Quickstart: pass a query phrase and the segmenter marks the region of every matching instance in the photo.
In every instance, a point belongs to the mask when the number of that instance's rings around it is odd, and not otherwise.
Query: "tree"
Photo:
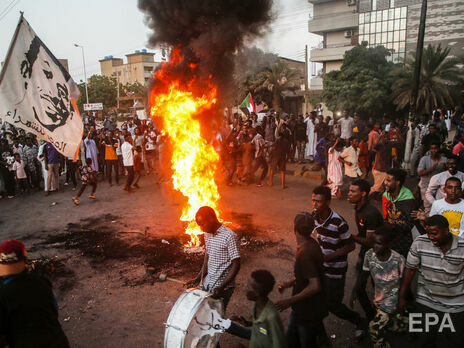
[[[274,109],[280,109],[281,99],[281,92],[284,90],[288,90],[297,89],[301,81],[302,74],[300,70],[289,68],[287,64],[281,61],[277,61],[275,64],[264,69],[255,76],[254,76],[250,82],[250,90],[256,94],[261,93],[267,90],[271,92],[272,98],[271,102]]]
[[[389,98],[391,91],[392,80],[388,76],[395,64],[386,60],[390,53],[385,47],[379,46],[372,48],[368,48],[366,41],[346,52],[340,70],[335,70],[328,73],[323,76],[323,86],[322,99],[329,109],[333,111],[342,110],[346,110],[367,116],[379,116],[394,108]]]
[[[431,114],[434,109],[438,106],[453,105],[458,102],[459,88],[457,88],[460,82],[462,83],[463,75],[462,69],[458,67],[459,59],[455,58],[448,58],[450,48],[442,48],[441,45],[435,46],[429,45],[423,52],[418,95],[416,102],[417,114]],[[393,89],[391,99],[396,106],[397,110],[408,109],[413,85],[413,80],[414,58],[406,58],[403,66],[394,69],[391,74],[395,81],[393,85]]]
[[[92,75],[88,80],[88,91],[89,103],[102,103],[105,109],[116,106],[117,98],[117,85],[116,78],[112,77],[103,76],[97,75]],[[77,105],[81,113],[83,110],[83,104],[86,103],[85,92],[85,84],[81,82],[78,86],[81,93],[81,97],[77,100]]]
[[[142,84],[138,82],[135,82],[131,84],[126,84],[124,87],[121,83],[120,86],[120,93],[121,95],[132,96],[142,97],[146,98],[148,95],[148,89],[146,85],[142,85]]]
[[[263,101],[269,104],[272,99],[272,93],[268,90],[263,90],[257,91],[253,89],[257,74],[266,68],[275,64],[278,60],[278,55],[271,53],[267,53],[256,47],[244,47],[235,54],[234,63],[234,86],[233,93],[235,98],[234,103],[236,105],[240,104],[250,91],[256,104]]]

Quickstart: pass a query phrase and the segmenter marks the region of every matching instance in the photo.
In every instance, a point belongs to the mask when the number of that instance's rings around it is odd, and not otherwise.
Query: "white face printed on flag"
[[[80,94],[77,86],[67,72],[35,33],[26,21],[22,18],[18,27],[7,57],[0,86],[0,116],[13,125],[35,134],[40,138],[52,143],[58,151],[69,157],[74,157],[82,136],[83,126],[82,121],[73,101]]]

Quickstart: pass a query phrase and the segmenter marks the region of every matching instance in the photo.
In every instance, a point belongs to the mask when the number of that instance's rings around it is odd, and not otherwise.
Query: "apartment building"
[[[358,16],[356,0],[309,0],[313,5],[313,18],[309,21],[308,26],[309,32],[322,36],[322,42],[318,47],[310,49],[310,62],[322,63],[322,69],[321,73],[324,74],[340,68],[343,59],[344,53],[354,47],[358,41]],[[310,79],[310,90],[317,91],[322,91],[322,77],[318,76]]]
[[[404,58],[407,54],[416,50],[422,3],[422,0],[359,0],[358,6],[359,16],[359,42],[367,41],[369,46],[382,45],[392,51],[392,59],[397,62],[400,58]],[[464,0],[428,0],[424,46],[440,44],[451,48],[451,55],[464,56]]]
[[[322,63],[322,74],[341,67],[344,53],[358,43],[366,41],[369,46],[383,45],[392,52],[390,59],[398,61],[416,49],[422,0],[308,0],[313,6],[313,17],[308,24],[309,32],[321,35],[323,40],[320,47],[314,48],[310,51],[310,58],[312,62]],[[428,0],[425,37],[425,45],[431,44],[451,47],[451,55],[464,56],[464,0]],[[322,80],[321,76],[310,79],[310,89],[316,93],[322,90]]]
[[[124,85],[129,83],[130,84],[137,82],[143,84],[147,84],[151,79],[156,68],[160,63],[154,61],[155,53],[147,52],[146,48],[141,50],[136,50],[134,53],[126,54],[127,63],[124,63],[123,58],[116,58],[112,56],[106,56],[103,60],[99,60],[101,69],[101,75],[112,77],[116,77],[119,82]]]

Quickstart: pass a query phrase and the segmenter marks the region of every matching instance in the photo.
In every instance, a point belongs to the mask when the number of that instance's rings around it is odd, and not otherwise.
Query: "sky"
[[[4,61],[20,15],[19,11],[24,11],[24,16],[36,33],[58,59],[68,59],[70,74],[76,82],[84,81],[84,67],[81,49],[73,45],[78,44],[84,46],[84,52],[87,78],[94,74],[100,74],[99,60],[109,55],[122,58],[126,54],[145,48],[156,53],[155,60],[159,60],[159,51],[146,46],[150,32],[144,21],[144,16],[137,6],[137,0],[0,0],[0,61]],[[303,61],[305,45],[308,45],[308,51],[323,39],[319,36],[308,33],[308,21],[313,6],[306,0],[274,0],[273,11],[275,18],[265,36],[247,44],[257,46],[268,52],[272,52],[281,56]]]

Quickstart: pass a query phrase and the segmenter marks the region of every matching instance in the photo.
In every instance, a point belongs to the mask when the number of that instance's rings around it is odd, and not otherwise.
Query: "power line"
[[[0,13],[0,20],[2,20],[20,1],[21,0],[12,0],[8,6]]]
[[[1,13],[0,11],[0,16],[4,14],[11,5],[16,1],[18,0],[12,0],[6,7],[4,10],[3,9]]]

